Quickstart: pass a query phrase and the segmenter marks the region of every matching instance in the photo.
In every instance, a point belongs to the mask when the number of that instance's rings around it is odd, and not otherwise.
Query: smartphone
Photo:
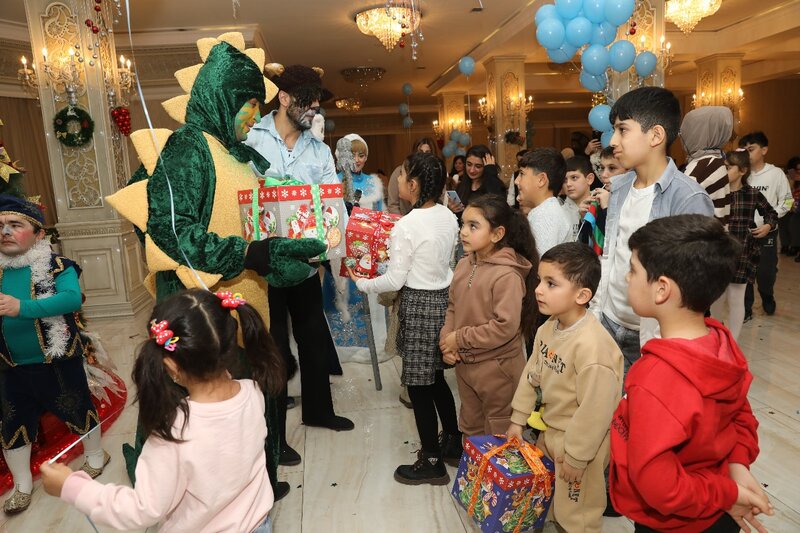
[[[592,135],[592,140],[601,140],[601,139],[603,132],[595,130],[593,130]]]
[[[447,193],[448,197],[455,203],[457,204],[461,204],[462,203],[459,196],[456,191],[452,190],[448,190]]]

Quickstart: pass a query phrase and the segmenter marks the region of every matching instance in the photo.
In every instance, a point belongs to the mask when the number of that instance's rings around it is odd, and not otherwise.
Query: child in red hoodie
[[[726,328],[714,319],[704,317],[704,311],[724,292],[734,273],[739,246],[714,218],[700,215],[681,215],[654,220],[638,230],[628,239],[632,253],[628,283],[628,301],[639,316],[657,318],[663,338],[650,340],[642,347],[642,357],[633,366],[625,381],[626,393],[612,418],[610,486],[614,508],[636,522],[635,532],[737,532],[748,523],[760,531],[765,531],[754,515],[764,512],[772,515],[770,501],[748,469],[758,455],[757,424],[746,396],[752,379],[745,358]]]

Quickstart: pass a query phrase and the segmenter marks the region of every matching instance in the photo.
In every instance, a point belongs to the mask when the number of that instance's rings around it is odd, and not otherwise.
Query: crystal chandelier
[[[717,12],[721,5],[722,0],[668,0],[666,3],[666,12],[665,16],[667,20],[673,23],[682,31],[687,34],[691,32],[697,24],[702,18],[710,16]]]
[[[358,112],[361,108],[363,102],[358,98],[353,97],[351,98],[342,98],[335,100],[335,104],[337,109],[341,109],[347,112],[354,113]]]
[[[390,0],[383,6],[373,8],[358,12],[355,16],[355,21],[359,29],[363,34],[376,37],[388,51],[392,51],[398,43],[401,48],[405,46],[405,36],[411,36],[412,56],[416,59],[417,38],[424,40],[422,34],[418,31],[421,17],[417,2],[413,0]]]

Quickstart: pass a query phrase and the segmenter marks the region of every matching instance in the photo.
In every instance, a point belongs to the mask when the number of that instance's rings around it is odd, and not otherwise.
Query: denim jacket
[[[337,176],[333,158],[330,148],[324,143],[315,138],[308,129],[302,132],[291,151],[289,150],[275,127],[275,110],[265,116],[248,134],[247,138],[244,142],[259,152],[270,163],[270,167],[263,176],[278,178],[288,176],[308,184],[328,184],[340,182]]]
[[[668,157],[668,164],[664,172],[655,185],[654,197],[648,221],[680,214],[701,214],[713,217],[714,213],[713,204],[708,194],[696,181],[688,177],[678,170],[672,159]],[[635,170],[615,178],[612,182],[607,215],[604,251],[601,258],[602,272],[601,280],[597,293],[593,299],[590,308],[600,320],[607,305],[608,289],[619,228],[619,223],[622,207],[636,178]],[[642,330],[657,330],[652,324],[644,325],[644,319],[640,335],[643,340],[642,344],[653,335]]]

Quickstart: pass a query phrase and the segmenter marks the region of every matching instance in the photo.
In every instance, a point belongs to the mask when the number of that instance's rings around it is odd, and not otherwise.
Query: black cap
[[[306,98],[313,100],[319,99],[320,103],[329,100],[334,96],[331,92],[322,87],[322,78],[319,72],[309,67],[301,65],[292,65],[285,68],[281,74],[269,78],[279,89],[292,95],[298,97],[302,100]]]

